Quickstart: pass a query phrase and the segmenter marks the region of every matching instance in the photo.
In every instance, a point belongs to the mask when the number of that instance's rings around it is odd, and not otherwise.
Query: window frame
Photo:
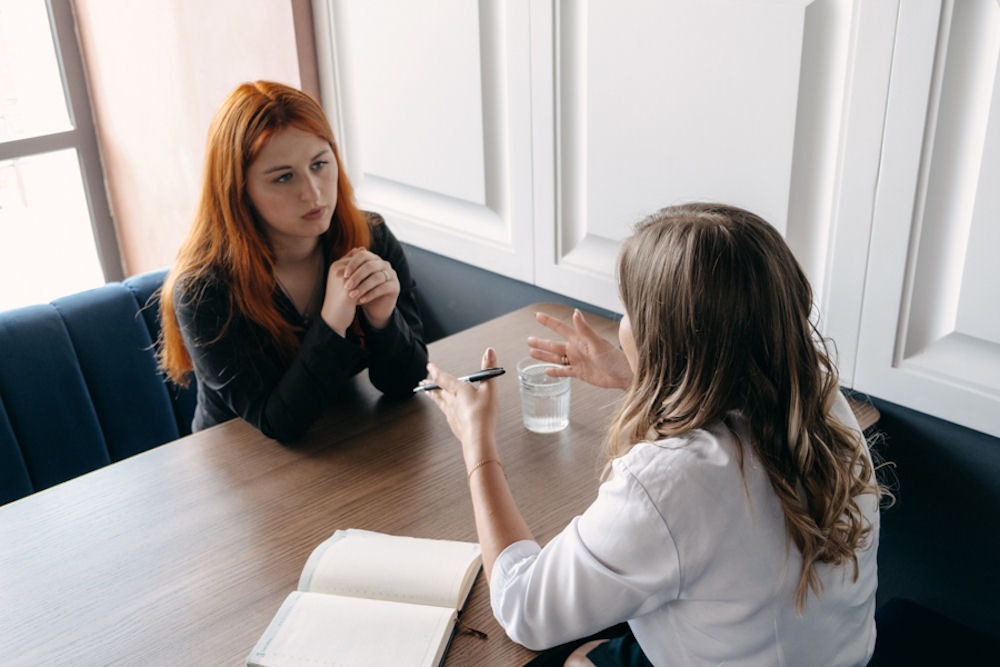
[[[83,57],[77,37],[76,22],[71,0],[46,0],[47,7],[56,56],[60,68],[71,129],[43,135],[0,142],[0,162],[67,149],[74,149],[78,157],[81,179],[87,203],[91,228],[98,258],[105,281],[118,281],[124,278],[123,266],[116,232],[105,187],[104,173],[83,62]]]

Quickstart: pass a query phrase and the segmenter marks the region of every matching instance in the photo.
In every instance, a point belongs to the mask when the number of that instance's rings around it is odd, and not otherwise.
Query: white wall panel
[[[966,71],[963,76],[950,75],[948,80],[959,80],[964,84],[960,94],[941,96],[950,104],[956,126],[965,130],[959,177],[968,179],[968,186],[962,189],[965,209],[968,216],[968,233],[960,269],[961,281],[957,286],[957,309],[954,329],[1000,346],[1000,272],[996,268],[1000,244],[1000,114],[1000,2],[957,7],[957,22],[964,21],[963,31],[972,38],[952,41],[950,47],[961,53],[959,63],[949,62],[949,67],[968,62]]]
[[[1000,435],[1000,330],[998,325],[1000,209],[996,183],[1000,183],[1000,87],[1000,5],[994,0],[970,0],[963,2],[902,3],[889,93],[883,161],[873,224],[872,253],[859,348],[856,386],[865,392],[995,435]]]
[[[532,282],[530,93],[527,4],[441,0],[433,2],[399,2],[392,0],[315,0],[314,7],[324,103],[332,119],[360,206],[381,212],[401,240],[438,253],[468,261],[509,277]]]
[[[887,0],[845,2],[838,0],[817,0],[806,8],[793,166],[786,239],[805,269],[813,287],[823,334],[833,341],[842,384],[852,386],[872,218],[898,3]]]
[[[484,206],[485,186],[481,61],[478,5],[462,0],[438,1],[433,12],[421,3],[377,2],[339,3],[338,25],[351,26],[338,33],[345,58],[341,62],[342,79],[352,92],[348,112],[352,118],[346,129],[353,130],[345,144],[351,160],[357,162],[363,178],[374,177]]]
[[[554,39],[552,62],[534,57],[533,80],[546,82],[556,97],[551,105],[540,104],[536,93],[534,124],[548,128],[552,141],[535,141],[536,276],[538,285],[613,310],[621,310],[612,273],[617,246],[635,221],[661,207],[690,200],[714,200],[737,204],[761,214],[784,233],[815,287],[825,334],[835,339],[846,385],[851,383],[859,322],[897,2],[791,1],[756,0],[745,2],[675,0],[671,2],[595,0],[588,2],[557,2],[545,30]],[[548,18],[533,13],[533,28]]]
[[[554,120],[555,152],[553,225],[541,224],[536,228],[538,285],[610,309],[620,310],[612,274],[617,245],[638,219],[664,206],[698,198],[737,203],[760,213],[785,229],[791,177],[805,2],[617,2],[613,0],[592,0],[588,2],[556,2],[553,29],[555,43]]]

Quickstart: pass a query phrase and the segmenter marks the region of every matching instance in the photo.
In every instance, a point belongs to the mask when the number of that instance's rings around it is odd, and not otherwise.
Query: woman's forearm
[[[484,571],[488,582],[492,575],[493,565],[503,550],[517,541],[534,539],[528,526],[520,512],[513,497],[502,466],[496,456],[472,462],[468,480],[472,499],[476,528],[483,555]]]

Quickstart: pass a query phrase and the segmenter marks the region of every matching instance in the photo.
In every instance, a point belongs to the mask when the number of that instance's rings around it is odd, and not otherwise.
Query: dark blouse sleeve
[[[341,337],[317,317],[304,332],[298,352],[290,359],[284,358],[261,328],[237,315],[230,319],[228,289],[222,281],[210,281],[196,290],[184,289],[187,294],[197,293],[197,300],[175,293],[176,314],[204,396],[199,406],[218,422],[237,415],[274,439],[287,443],[300,437],[346,386],[351,377],[368,365],[372,384],[388,396],[406,396],[426,374],[427,355],[413,281],[401,247],[384,224],[374,224],[372,250],[391,263],[401,282],[401,292],[389,326],[379,331],[361,323],[366,333],[363,344],[356,336]]]
[[[364,366],[365,352],[357,342],[340,337],[319,319],[306,331],[297,354],[291,359],[285,358],[261,328],[236,315],[229,319],[228,288],[219,281],[198,288],[198,299],[175,298],[177,318],[203,395],[199,397],[199,407],[213,424],[238,415],[268,436],[283,442],[289,442],[301,436],[355,373]]]
[[[427,348],[423,338],[423,325],[416,295],[416,284],[412,276],[402,247],[389,229],[376,214],[370,214],[372,218],[373,252],[389,262],[396,272],[400,285],[400,292],[390,323],[382,330],[373,330],[365,321],[366,343],[369,359],[369,376],[373,385],[388,396],[404,396],[412,394],[412,390],[426,375],[426,367],[428,360]]]

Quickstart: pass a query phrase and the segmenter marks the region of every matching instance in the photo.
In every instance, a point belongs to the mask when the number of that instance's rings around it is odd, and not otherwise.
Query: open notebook
[[[311,553],[301,575],[297,590],[289,594],[246,660],[249,667],[315,667],[320,666],[407,665],[435,667],[442,662],[455,629],[458,611],[462,609],[481,566],[481,553],[477,543],[397,536],[363,530],[338,530]]]

